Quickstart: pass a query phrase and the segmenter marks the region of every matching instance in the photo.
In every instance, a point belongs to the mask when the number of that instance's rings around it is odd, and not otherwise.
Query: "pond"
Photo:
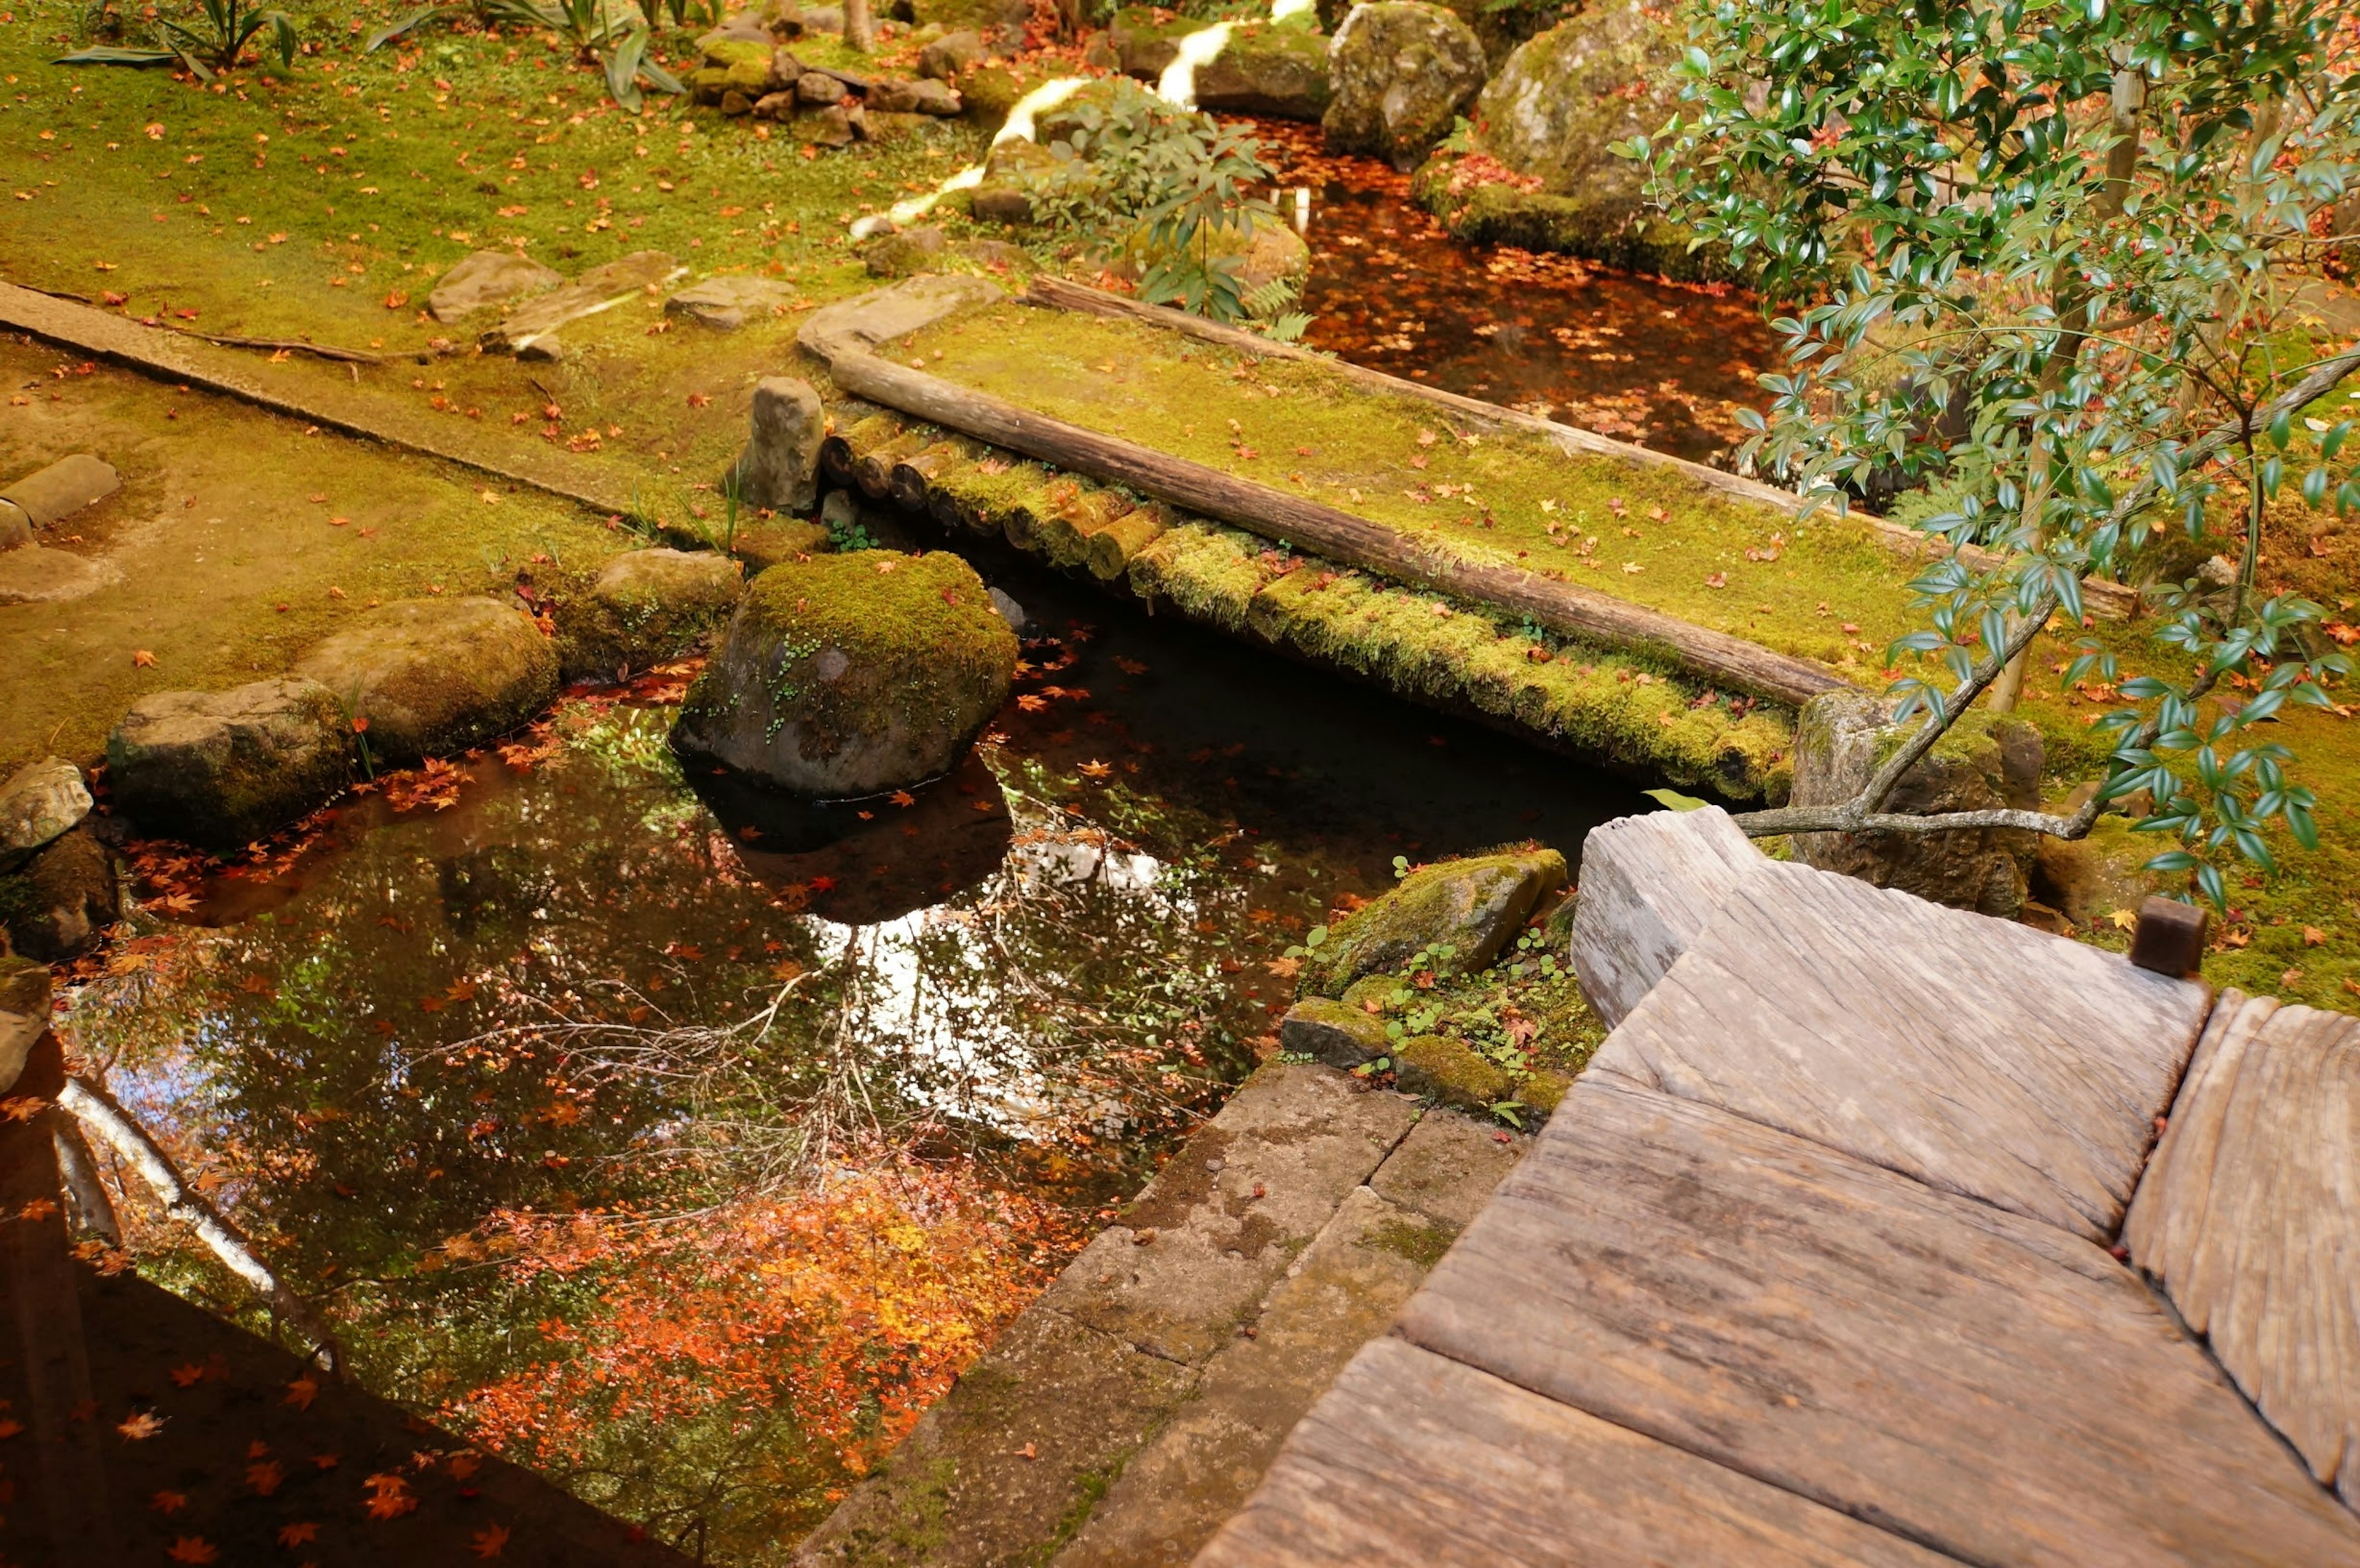
[[[1574,854],[1590,825],[1644,805],[1629,786],[978,551],[977,565],[1031,615],[1017,691],[967,764],[930,788],[834,807],[792,807],[673,758],[664,735],[686,671],[662,670],[628,689],[577,692],[515,744],[361,795],[297,842],[224,873],[156,846],[139,859],[179,922],[129,942],[76,1005],[67,1036],[302,1290],[329,1302],[359,1381],[715,1563],[776,1562],[1262,1055],[1290,992],[1281,954],[1312,925],[1390,885],[1393,866],[1533,837]],[[227,1314],[257,1323],[247,1294],[170,1230],[133,1224],[143,1270]]]
[[[1682,285],[1613,270],[1573,256],[1460,244],[1409,198],[1409,177],[1379,159],[1326,153],[1317,126],[1270,119],[1249,124],[1277,174],[1280,212],[1294,218],[1293,191],[1311,192],[1304,232],[1313,256],[1300,309],[1315,318],[1305,341],[1355,363],[1697,461],[1723,464],[1743,438],[1734,413],[1765,401],[1755,376],[1780,362],[1757,299],[1722,285]]]

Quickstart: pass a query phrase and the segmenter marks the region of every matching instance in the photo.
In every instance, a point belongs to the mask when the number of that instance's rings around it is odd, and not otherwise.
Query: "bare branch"
[[[313,1345],[313,1356],[329,1373],[340,1376],[344,1358],[333,1336],[307,1302],[259,1258],[246,1237],[213,1203],[187,1182],[171,1159],[104,1090],[78,1078],[69,1077],[56,1102],[137,1170],[169,1217],[190,1225],[223,1264],[265,1296],[276,1312]]]

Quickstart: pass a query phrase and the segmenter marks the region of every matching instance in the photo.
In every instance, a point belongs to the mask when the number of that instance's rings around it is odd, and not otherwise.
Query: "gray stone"
[[[14,1090],[31,1050],[49,1026],[52,992],[51,975],[46,965],[27,958],[0,953],[0,1095]]]
[[[1312,996],[1296,1002],[1283,1018],[1279,1031],[1281,1049],[1293,1055],[1307,1055],[1329,1066],[1349,1070],[1387,1054],[1391,1045],[1384,1018],[1351,1003]]]
[[[1021,604],[1002,590],[993,586],[989,591],[989,597],[994,609],[1014,632],[1022,636],[1028,623],[1028,616]]]
[[[0,911],[5,911],[7,931],[18,953],[44,963],[63,962],[87,951],[120,915],[120,896],[113,856],[85,822],[50,843],[0,887]]]
[[[523,363],[561,364],[571,356],[571,350],[553,331],[538,334],[525,341],[515,352],[515,358]]]
[[[1383,1198],[1455,1233],[1467,1225],[1530,1146],[1531,1138],[1449,1110],[1430,1110],[1372,1177],[1370,1185]]]
[[[333,691],[311,681],[280,677],[217,692],[168,691],[141,698],[107,738],[107,757],[115,802],[143,832],[216,847],[241,846],[303,817],[329,800],[351,781],[354,748],[351,724]]]
[[[741,600],[719,647],[688,693],[672,735],[677,750],[723,761],[771,786],[807,797],[837,798],[867,795],[918,783],[946,773],[1007,698],[1018,651],[1017,639],[990,605],[986,589],[970,566],[948,551],[915,556],[866,550],[779,564],[762,573]]]
[[[1677,105],[1678,93],[1668,71],[1681,54],[1678,28],[1652,16],[1634,0],[1608,0],[1585,6],[1577,16],[1519,44],[1478,100],[1481,146],[1512,170],[1540,179],[1550,191],[1633,208],[1644,199],[1644,166],[1611,154],[1610,145],[1655,132]]]
[[[1404,169],[1414,167],[1473,103],[1488,74],[1484,55],[1473,31],[1453,13],[1421,0],[1379,0],[1355,6],[1332,38],[1328,52],[1331,100],[1321,120],[1327,143],[1333,150],[1371,153]]]
[[[20,510],[32,528],[44,528],[114,493],[121,485],[119,477],[113,466],[88,453],[75,453],[52,463],[0,489],[0,499]]]
[[[365,613],[299,659],[292,673],[319,682],[366,724],[366,743],[377,762],[399,767],[467,748],[517,727],[547,705],[558,685],[559,663],[555,650],[530,617],[514,606],[483,596],[402,600]]]
[[[34,537],[31,520],[22,508],[12,502],[0,499],[0,550],[12,550],[31,544]]]
[[[946,251],[946,235],[942,228],[930,225],[879,235],[862,247],[861,254],[866,268],[873,278],[907,278],[926,270]]]
[[[954,80],[983,59],[986,49],[981,33],[970,30],[963,30],[946,35],[924,46],[920,53],[919,72],[924,78],[946,82]]]
[[[515,252],[485,249],[465,256],[443,274],[428,298],[428,310],[439,321],[451,321],[479,310],[552,289],[563,282],[563,274]]]
[[[122,582],[122,571],[110,561],[89,559],[68,551],[31,544],[0,552],[0,605],[37,603],[61,603],[83,598]]]
[[[560,615],[561,669],[566,678],[615,677],[690,652],[702,637],[724,623],[744,587],[740,564],[727,554],[659,548],[626,551],[604,566],[579,608]]]
[[[639,292],[651,290],[678,273],[677,264],[669,254],[644,250],[587,270],[574,280],[534,298],[480,337],[480,345],[487,351],[520,353],[533,341],[574,320],[596,313]]]
[[[751,115],[756,99],[737,89],[729,89],[723,93],[718,104],[719,112],[726,117],[733,118]]]
[[[826,361],[843,352],[864,352],[880,343],[913,332],[960,311],[993,303],[1004,298],[1004,291],[988,280],[966,276],[922,276],[821,309],[805,321],[797,336],[800,346]]]
[[[796,295],[796,290],[776,280],[737,275],[711,278],[672,295],[665,303],[666,313],[683,315],[716,330],[735,331],[755,318],[778,314]]]
[[[820,397],[808,382],[797,377],[770,376],[757,383],[751,402],[749,440],[730,474],[742,508],[799,514],[807,510],[815,499],[819,451],[825,435],[825,411]]]
[[[818,521],[831,535],[840,537],[848,533],[861,522],[861,511],[858,501],[851,492],[840,489],[830,491],[823,502],[818,514]]]
[[[1437,974],[1473,974],[1486,968],[1516,934],[1543,896],[1566,885],[1566,862],[1556,850],[1540,849],[1462,858],[1422,867],[1383,895],[1332,928],[1324,943],[1304,960],[1297,985],[1306,996],[1337,996],[1363,976],[1401,969],[1424,951]]]
[[[774,93],[784,93],[792,95],[796,83],[807,70],[797,57],[786,49],[779,49],[771,54],[765,85]]]
[[[1968,829],[1936,833],[1808,833],[1794,835],[1795,856],[1802,863],[2001,919],[2014,920],[2022,910],[2037,851],[2032,833],[2021,830]],[[2038,811],[2043,749],[2038,730],[2026,721],[1990,715],[1979,710],[1968,713],[1899,783],[1884,808],[1893,813],[1920,815],[2006,808]],[[1803,710],[1797,732],[1793,805],[1838,805],[1854,797],[1881,763],[1917,726],[1891,724],[1884,700],[1848,690],[1814,698]]]
[[[758,119],[775,121],[789,119],[796,110],[796,100],[792,90],[771,91],[753,103],[751,113]]]
[[[871,82],[863,101],[871,113],[900,113],[947,117],[958,115],[964,104],[957,92],[937,80],[923,78],[915,80],[881,79]]]
[[[840,104],[832,104],[810,114],[803,122],[810,140],[816,146],[831,148],[847,147],[858,138],[849,112]]]
[[[12,870],[24,864],[32,855],[81,822],[89,814],[93,801],[80,768],[69,760],[50,755],[22,767],[0,786],[0,871]]]
[[[799,76],[794,90],[798,102],[808,106],[819,107],[838,103],[847,98],[849,91],[842,82],[831,74],[813,71]]]

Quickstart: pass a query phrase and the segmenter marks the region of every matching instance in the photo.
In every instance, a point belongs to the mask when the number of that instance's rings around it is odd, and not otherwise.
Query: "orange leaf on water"
[[[189,1500],[186,1495],[178,1491],[159,1490],[152,1495],[148,1505],[152,1510],[168,1515],[175,1513],[187,1506]]]
[[[418,1500],[404,1479],[395,1475],[381,1473],[369,1475],[364,1483],[371,1494],[364,1506],[371,1519],[386,1522],[412,1511],[418,1507]]]
[[[164,1420],[151,1412],[136,1412],[117,1425],[116,1431],[128,1441],[139,1441],[155,1435],[164,1425]]]
[[[317,1378],[307,1373],[287,1385],[287,1392],[283,1402],[302,1410],[307,1410],[321,1390]]]
[[[506,1526],[494,1524],[473,1533],[470,1539],[470,1549],[477,1558],[488,1560],[501,1555],[511,1533]]]
[[[182,1388],[191,1388],[204,1377],[204,1368],[201,1365],[191,1363],[170,1368],[169,1375],[175,1385]]]
[[[284,1481],[284,1471],[277,1461],[266,1460],[247,1465],[245,1479],[257,1495],[269,1497]]]
[[[201,1537],[187,1536],[177,1538],[166,1554],[171,1562],[191,1564],[209,1564],[218,1561],[219,1550]]]
[[[283,1525],[277,1532],[278,1542],[283,1548],[290,1549],[315,1541],[321,1527],[315,1521],[299,1521]]]

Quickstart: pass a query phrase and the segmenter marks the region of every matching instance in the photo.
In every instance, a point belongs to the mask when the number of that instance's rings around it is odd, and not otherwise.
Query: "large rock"
[[[399,767],[464,749],[519,726],[548,703],[559,684],[559,660],[551,642],[521,610],[483,596],[404,600],[367,612],[301,658],[292,672],[323,686],[366,724],[367,753],[376,762]]]
[[[795,377],[771,376],[758,382],[752,397],[749,439],[730,474],[742,508],[786,513],[806,512],[815,502],[819,451],[825,435],[825,412],[821,397],[807,381]]]
[[[1330,930],[1325,942],[1305,960],[1298,979],[1299,994],[1336,996],[1363,976],[1401,969],[1421,952],[1430,953],[1437,974],[1471,974],[1486,968],[1519,931],[1542,897],[1564,886],[1568,872],[1563,855],[1549,848],[1469,857],[1423,867]]]
[[[980,33],[973,30],[962,30],[947,34],[923,46],[919,56],[919,72],[923,78],[946,82],[956,81],[963,72],[981,61],[985,54],[985,42]]]
[[[552,289],[563,281],[563,274],[519,253],[486,249],[467,256],[443,274],[428,298],[428,309],[438,321],[452,321],[475,311]]]
[[[1487,75],[1484,55],[1473,31],[1453,13],[1420,0],[1380,0],[1354,7],[1336,34],[1328,49],[1331,100],[1321,120],[1327,142],[1334,150],[1370,153],[1408,169],[1446,136],[1476,99]]]
[[[1518,45],[1477,102],[1473,144],[1466,155],[1440,154],[1419,170],[1412,193],[1462,239],[1584,255],[1617,265],[1692,280],[1730,276],[1728,257],[1721,246],[1691,250],[1689,232],[1650,211],[1644,166],[1612,154],[1612,146],[1659,128],[1677,104],[1669,71],[1682,50],[1677,30],[1630,0],[1612,0]]]
[[[946,772],[1007,697],[1019,647],[971,567],[947,551],[907,557],[873,550],[781,564],[763,573],[742,599],[721,646],[689,692],[672,735],[678,750],[718,759],[779,789],[823,799],[865,795],[915,783]]]
[[[1307,1055],[1331,1066],[1349,1071],[1388,1053],[1391,1045],[1385,1019],[1352,1002],[1310,996],[1296,1002],[1283,1018],[1279,1030],[1281,1049],[1293,1055]]]
[[[1196,107],[1210,112],[1238,113],[1317,121],[1330,103],[1328,38],[1306,27],[1259,22],[1234,24],[1218,55],[1195,71],[1194,95]],[[1106,35],[1125,74],[1155,82],[1176,58],[1181,38],[1207,26],[1202,19],[1179,16],[1162,21],[1153,7],[1130,7],[1115,14]]]
[[[1933,833],[1812,833],[1794,836],[1795,856],[1804,863],[1988,915],[2013,920],[2023,910],[2029,872],[2037,859],[2035,834],[2020,830],[1974,829]],[[2043,749],[2039,732],[2027,722],[1972,711],[1901,781],[1885,804],[1887,812],[1918,815],[1997,809],[2038,810]],[[1853,798],[1878,767],[1918,726],[1889,724],[1887,702],[1865,693],[1839,691],[1814,699],[1803,709],[1797,735],[1793,805],[1834,805]]]
[[[86,822],[48,844],[19,872],[0,880],[0,915],[16,951],[35,960],[51,964],[71,959],[88,950],[120,915],[120,897],[113,856]]]
[[[31,959],[0,953],[0,1095],[10,1092],[20,1076],[31,1049],[49,1027],[52,991],[51,975],[47,966]]]
[[[215,846],[241,846],[314,811],[346,786],[352,774],[352,728],[335,693],[313,681],[281,677],[216,692],[172,691],[151,694],[138,701],[108,737],[107,756],[115,804],[146,833]]]
[[[561,613],[559,639],[562,670],[566,678],[617,677],[690,651],[698,639],[725,622],[744,588],[739,563],[727,554],[657,548],[627,551],[604,566],[583,602]]]
[[[843,352],[865,352],[882,343],[912,333],[961,311],[994,303],[1004,298],[1004,291],[987,280],[970,276],[921,276],[823,308],[807,319],[798,332],[798,345],[828,362]]]
[[[89,813],[93,801],[79,767],[53,755],[26,765],[0,784],[0,873],[17,868],[40,849],[80,823]]]

